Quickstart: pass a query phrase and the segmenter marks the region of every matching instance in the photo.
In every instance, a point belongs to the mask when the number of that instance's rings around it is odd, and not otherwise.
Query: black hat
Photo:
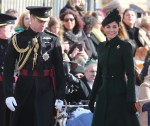
[[[49,19],[49,15],[50,17],[49,12],[52,8],[53,7],[49,7],[35,6],[29,6],[25,8],[31,12],[29,13],[35,16],[36,16],[37,19],[44,21],[48,21]]]
[[[119,15],[119,11],[117,9],[113,9],[105,18],[102,22],[102,25],[103,27],[112,22],[115,21],[119,24],[119,23],[121,20],[121,16]]]
[[[5,14],[0,13],[0,26],[3,26],[9,24],[15,24],[14,20],[18,19],[16,17]]]

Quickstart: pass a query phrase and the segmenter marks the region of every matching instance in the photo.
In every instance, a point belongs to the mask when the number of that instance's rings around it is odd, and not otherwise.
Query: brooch
[[[118,45],[117,48],[118,50],[120,47],[120,45]]]
[[[42,57],[44,60],[45,61],[47,61],[49,58],[50,57],[48,53],[46,52],[45,52]]]

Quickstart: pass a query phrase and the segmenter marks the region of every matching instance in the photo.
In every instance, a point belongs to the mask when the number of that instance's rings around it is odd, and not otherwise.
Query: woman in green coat
[[[136,113],[136,109],[135,105],[136,101],[135,96],[135,83],[134,66],[131,45],[127,42],[121,40],[118,35],[119,35],[119,24],[121,20],[121,18],[117,9],[114,9],[103,21],[102,23],[103,29],[107,39],[106,42],[100,44],[98,48],[98,66],[97,73],[91,94],[89,105],[90,110],[94,113],[93,117],[92,126],[139,126],[139,122]],[[94,105],[96,101],[96,106],[94,109]]]

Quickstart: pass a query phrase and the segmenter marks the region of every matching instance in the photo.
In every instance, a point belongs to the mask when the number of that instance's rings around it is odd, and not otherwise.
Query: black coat
[[[133,54],[135,54],[137,48],[138,48],[143,46],[138,37],[139,35],[139,28],[135,27],[131,28],[127,25],[124,23],[125,28],[128,34],[129,38],[128,43],[129,41],[132,47]]]
[[[88,37],[90,48],[91,46],[92,56],[90,56],[94,59],[97,59],[97,49],[100,42],[95,36],[93,33],[89,33],[91,34],[87,34],[87,39]]]
[[[66,98],[67,102],[73,104],[78,103],[82,100],[89,100],[89,98],[91,90],[88,84],[87,85],[87,81],[85,77],[84,77],[80,79],[79,78],[79,83],[74,83],[76,82],[72,83],[72,87],[74,87],[72,91],[67,93],[66,96]]]
[[[0,39],[0,77],[3,79],[2,77],[3,73],[4,65],[4,59],[5,55],[8,45],[8,39],[3,40],[5,39]],[[4,109],[6,108],[4,100],[4,93],[3,84],[3,80],[1,80],[0,81],[0,109],[1,107],[0,112],[0,126],[3,126],[4,124]]]
[[[132,53],[130,44],[119,39],[119,37],[114,37],[111,41],[102,43],[101,42],[98,48],[98,64],[97,73],[91,94],[90,100],[92,101],[96,101],[96,107],[94,111],[92,126],[139,126],[138,120],[135,114],[130,113],[130,108],[128,107],[130,103],[134,103],[136,99],[135,98],[135,83],[134,66]],[[125,74],[127,77],[127,82],[125,79]]]
[[[27,74],[28,75],[24,76],[20,74],[16,83],[16,85],[14,93],[13,92],[13,75],[16,63],[17,62],[19,58],[19,54],[14,47],[15,47],[12,42],[12,39],[11,41],[8,48],[6,55],[4,66],[4,79],[5,93],[6,97],[14,96],[16,100],[17,104],[16,110],[12,113],[10,124],[10,126],[53,126],[54,120],[53,114],[54,110],[54,103],[55,99],[63,99],[65,94],[65,80],[63,66],[63,61],[60,43],[57,37],[54,35],[50,33],[45,31],[41,33],[36,33],[30,29],[22,32],[16,35],[17,45],[19,48],[24,49],[29,45],[32,47],[32,39],[36,37],[37,37],[39,46],[36,64],[35,65],[33,70],[32,71],[33,65],[33,59],[34,53],[32,49],[32,51],[22,69],[23,69],[27,70]],[[56,90],[54,93],[54,87],[52,82],[52,78],[49,76],[42,76],[43,74],[43,70],[48,70],[50,69],[53,68],[55,72],[55,79],[56,83],[55,86]],[[45,61],[42,56],[46,51],[49,55],[49,59]],[[41,76],[32,76],[32,73],[35,69]],[[26,52],[23,57],[23,61],[25,57],[26,56],[27,52]]]

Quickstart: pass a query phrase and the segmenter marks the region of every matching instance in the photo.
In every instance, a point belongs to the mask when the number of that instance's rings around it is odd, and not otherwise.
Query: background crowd
[[[81,104],[83,100],[89,100],[90,95],[94,81],[96,76],[97,68],[97,61],[98,57],[97,50],[98,44],[107,41],[101,24],[104,18],[108,15],[110,11],[116,8],[119,10],[121,17],[121,21],[119,24],[119,38],[131,44],[134,62],[135,71],[136,79],[135,85],[136,89],[136,99],[139,103],[140,107],[139,112],[139,120],[142,126],[146,126],[148,123],[148,111],[143,112],[142,108],[144,104],[150,100],[150,67],[149,69],[150,61],[150,13],[146,11],[143,13],[137,13],[134,9],[130,8],[117,4],[111,4],[105,8],[103,8],[99,11],[85,11],[85,0],[69,0],[66,4],[60,11],[59,17],[54,16],[50,16],[48,24],[46,30],[54,34],[59,37],[62,49],[63,61],[63,65],[65,73],[66,85],[66,94],[65,98],[68,104]],[[23,31],[29,29],[30,25],[30,13],[27,11],[21,14],[14,9],[6,10],[5,14],[11,15],[17,18],[11,28],[11,32],[6,33],[12,35]],[[3,31],[3,26],[0,26],[0,39],[3,39]],[[2,45],[0,48],[2,51]],[[17,78],[17,75],[14,76]]]

